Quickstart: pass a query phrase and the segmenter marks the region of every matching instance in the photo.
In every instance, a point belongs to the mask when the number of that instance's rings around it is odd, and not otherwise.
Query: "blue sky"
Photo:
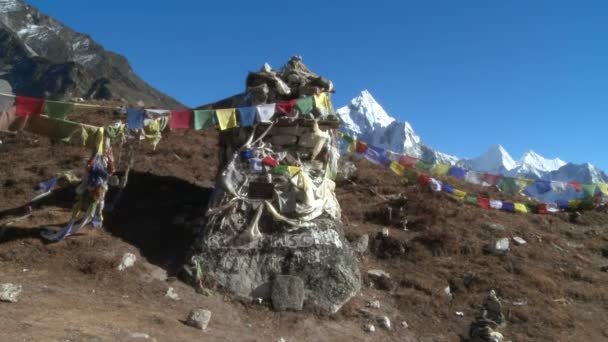
[[[480,155],[492,144],[500,143],[517,159],[529,148],[547,157],[557,157],[574,162],[589,162],[608,170],[607,137],[608,121],[608,1],[500,1],[496,0],[444,1],[194,1],[115,0],[93,1],[71,0],[28,0],[31,4],[75,29],[89,34],[106,48],[125,55],[140,76],[154,86],[190,106],[206,103],[243,91],[246,72],[258,69],[265,61],[278,68],[293,54],[301,55],[312,70],[333,80],[337,89],[333,105],[342,106],[363,89],[368,89],[391,115],[410,122],[426,143],[442,151],[464,157]]]

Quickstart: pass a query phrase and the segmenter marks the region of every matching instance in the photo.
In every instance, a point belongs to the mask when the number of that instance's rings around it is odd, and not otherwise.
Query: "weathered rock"
[[[212,313],[208,310],[199,308],[197,309],[193,309],[190,313],[186,321],[186,324],[193,327],[203,330],[206,330],[210,321]]]
[[[516,245],[523,245],[527,243],[524,239],[518,236],[514,237],[513,236],[513,240]]]
[[[407,322],[406,321],[402,321],[401,324],[402,328],[406,329],[410,327],[409,326]]]
[[[379,319],[379,324],[384,328],[388,330],[392,329],[391,328],[391,322],[388,316],[384,316]]]
[[[7,283],[3,283],[5,284],[0,284],[0,301],[8,302],[12,302],[14,303],[18,301],[18,297],[21,293],[22,291],[22,286],[17,284]]]
[[[367,251],[369,243],[369,237],[367,234],[363,234],[365,235],[360,236],[357,240],[352,243],[352,249],[356,252],[360,254],[364,254]]]
[[[118,270],[121,271],[133,266],[135,264],[136,260],[137,259],[135,255],[131,253],[125,253],[122,258],[121,262],[118,266]]]
[[[175,291],[173,287],[169,287],[166,292],[165,294],[165,298],[166,297],[173,300],[179,300],[180,298],[178,294]]]
[[[384,278],[390,278],[390,274],[389,274],[383,270],[377,269],[372,269],[367,271],[368,276],[375,279]]]
[[[483,225],[483,228],[490,230],[497,231],[505,231],[505,226],[501,224],[491,223],[487,223]]]
[[[364,330],[367,332],[368,332],[372,333],[376,331],[376,329],[374,325],[372,324],[367,324],[364,326]]]
[[[304,282],[298,276],[280,275],[275,278],[273,283],[271,296],[273,307],[275,311],[280,311],[293,310],[298,311],[302,310],[304,298]]]
[[[338,170],[337,174],[336,179],[337,182],[341,182],[345,181],[350,180],[356,171],[357,170],[355,164],[351,161],[346,158],[340,158],[338,162]]]
[[[505,254],[509,249],[509,239],[507,238],[501,238],[493,243],[490,247],[491,252],[495,253],[496,254]]]
[[[485,299],[482,305],[480,315],[482,318],[491,320],[492,321],[499,325],[501,325],[506,323],[504,315],[502,311],[502,305],[496,294],[495,290],[491,290],[489,294]]]
[[[379,309],[380,307],[380,301],[378,300],[374,300],[367,303],[367,307],[373,308],[375,309]]]
[[[391,234],[390,233],[389,229],[385,227],[385,228],[382,229],[382,236],[387,237]]]

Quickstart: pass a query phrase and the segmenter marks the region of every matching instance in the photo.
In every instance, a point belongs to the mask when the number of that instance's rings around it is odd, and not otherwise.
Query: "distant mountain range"
[[[507,151],[500,145],[493,145],[485,153],[478,157],[470,159],[461,158],[438,151],[426,145],[408,122],[400,122],[389,115],[367,90],[364,90],[347,105],[337,110],[337,114],[342,122],[341,130],[345,133],[374,145],[396,152],[414,156],[427,161],[457,165],[482,172],[497,173],[512,176],[540,179],[571,181],[575,181],[583,183],[608,182],[608,175],[589,163],[581,164],[568,163],[558,158],[552,159],[545,158],[531,150],[525,153],[519,160],[515,161]]]
[[[0,0],[0,91],[12,91],[16,94],[57,99],[68,99],[78,97],[93,99],[123,99],[132,104],[143,102],[146,106],[181,107],[180,103],[149,85],[135,74],[126,58],[111,51],[107,51],[88,35],[76,32],[54,19],[43,14],[22,0]]]

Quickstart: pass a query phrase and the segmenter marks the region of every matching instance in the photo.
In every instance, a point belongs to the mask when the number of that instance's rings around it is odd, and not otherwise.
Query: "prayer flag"
[[[257,121],[259,122],[266,123],[270,123],[273,116],[274,116],[275,110],[275,105],[274,103],[272,104],[265,104],[256,106],[257,114]]]
[[[556,204],[559,209],[568,209],[568,202],[567,200],[559,199],[555,201]]]
[[[478,204],[478,200],[477,196],[473,195],[467,194],[465,199],[467,203],[472,204]]]
[[[294,116],[293,109],[294,109],[296,104],[296,100],[294,99],[295,100],[284,101],[276,103],[276,107],[278,111],[283,113],[287,115],[288,116]]]
[[[551,181],[551,190],[555,192],[564,192],[568,191],[568,183],[559,181]]]
[[[399,176],[404,176],[405,174],[405,169],[403,166],[396,162],[391,162],[390,167],[393,172]]]
[[[494,174],[484,173],[482,180],[482,181],[490,186],[496,186],[500,181],[503,177],[502,175],[498,175]]]
[[[157,119],[161,117],[168,117],[172,114],[169,110],[161,109],[145,109],[145,118],[150,119]]]
[[[368,146],[365,142],[357,140],[356,145],[355,151],[360,154],[364,153],[368,150]]]
[[[307,97],[305,98],[301,98],[296,101],[296,108],[299,114],[301,115],[308,114],[312,111],[314,106],[314,102],[312,97]]]
[[[415,168],[419,170],[422,170],[429,173],[433,166],[433,164],[425,161],[420,160],[419,159],[415,165]]]
[[[478,197],[477,199],[478,201],[477,203],[479,207],[485,209],[489,209],[490,207],[490,202],[489,198]]]
[[[465,176],[466,172],[467,171],[462,168],[454,166],[455,167],[451,167],[448,172],[448,175],[455,177],[459,179],[463,179]]]
[[[275,167],[279,164],[278,161],[268,156],[267,156],[261,160],[263,164],[274,168]]]
[[[348,135],[341,132],[338,132],[339,136],[340,136],[347,142],[351,143],[355,142],[355,139],[352,137]]]
[[[576,192],[580,192],[581,191],[581,187],[582,187],[581,183],[577,182],[568,182],[569,185],[575,188]]]
[[[142,109],[134,109],[131,108],[127,109],[127,123],[128,129],[133,130],[139,129],[143,128],[144,122],[144,117],[145,111]]]
[[[50,117],[56,119],[65,120],[70,112],[74,109],[74,105],[70,103],[66,103],[53,101],[45,101],[44,113]]]
[[[470,170],[466,172],[464,180],[468,183],[479,185],[482,183],[483,174],[476,171]]]
[[[44,99],[36,98],[29,97],[17,96],[15,101],[16,105],[16,112],[17,116],[22,116],[39,115],[43,113],[44,109]]]
[[[466,194],[466,192],[456,189],[454,189],[453,192],[453,196],[456,198],[461,200],[465,198]]]
[[[200,130],[208,128],[213,127],[217,124],[217,120],[215,114],[215,110],[209,109],[205,110],[193,110],[193,129]]]
[[[514,203],[514,211],[517,212],[524,213],[528,213],[528,209],[526,205],[522,203],[516,203],[518,202]]]
[[[331,102],[329,94],[325,92],[322,93],[314,96],[314,100],[315,106],[320,112],[322,116],[326,116],[330,114],[333,114],[334,111]]]
[[[442,185],[442,191],[447,193],[452,194],[454,193],[454,189],[450,186],[444,183]]]
[[[374,146],[368,146],[368,148],[363,155],[365,159],[366,159],[375,164],[380,165],[384,167],[389,167],[391,163],[390,159],[387,158],[385,154],[385,150],[381,148]]]
[[[407,169],[412,168],[416,165],[417,161],[417,158],[409,156],[403,155],[402,155],[399,160],[399,164],[403,166],[403,167]]]
[[[502,206],[501,209],[505,211],[512,212],[516,211],[515,210],[515,207],[513,203],[507,202],[502,202]]]
[[[288,166],[288,171],[289,175],[293,177],[294,176],[301,172],[302,169],[300,167],[294,166]]]
[[[256,107],[240,107],[242,108],[238,108],[240,119],[241,126],[246,127],[254,126],[256,114]]]
[[[432,168],[431,170],[432,174],[440,176],[442,176],[447,174],[451,166],[450,165],[442,164],[435,164]]]
[[[253,158],[249,159],[249,164],[250,170],[251,170],[256,173],[260,173],[263,171],[262,160],[258,158]]]
[[[551,191],[551,181],[543,180],[536,180],[535,183],[536,189],[539,195],[540,194],[546,193],[550,191]]]
[[[608,183],[597,183],[597,185],[600,190],[604,195],[608,195]]]
[[[280,175],[285,175],[289,173],[287,165],[277,165],[277,166],[273,168],[273,173]]]
[[[171,129],[186,129],[191,127],[192,115],[192,111],[188,110],[173,110],[169,121],[169,125]]]
[[[543,203],[539,203],[538,205],[537,203],[536,212],[538,214],[545,215],[549,213],[547,209],[547,205]]]
[[[228,109],[220,109],[216,110],[216,114],[218,121],[220,129],[221,130],[237,127],[236,108],[230,108]]]
[[[596,184],[583,184],[582,187],[582,191],[585,197],[592,197],[595,195],[596,189],[597,188]]]
[[[432,191],[438,192],[442,190],[442,182],[434,178],[430,178],[430,187]]]
[[[528,179],[522,178],[504,177],[499,184],[498,187],[501,191],[511,194],[518,194],[527,187],[535,181]]]
[[[490,199],[489,203],[491,208],[496,209],[501,209],[502,207],[502,201],[498,200],[496,200]]]
[[[422,174],[420,174],[418,178],[418,183],[423,186],[425,186],[429,184],[430,182],[430,177],[426,175]]]
[[[45,193],[51,191],[56,185],[59,179],[59,177],[55,177],[53,178],[43,182],[39,183],[38,187],[38,191],[41,193]]]

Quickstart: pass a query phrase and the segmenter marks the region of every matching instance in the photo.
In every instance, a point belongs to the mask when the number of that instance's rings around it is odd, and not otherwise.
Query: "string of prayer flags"
[[[405,156],[401,156],[399,160],[399,164],[403,166],[403,167],[407,169],[411,168],[414,168],[417,162],[417,158],[409,156],[407,156],[403,155]]]
[[[219,126],[221,130],[238,127],[236,115],[236,109],[232,108],[227,109],[220,109],[216,110],[216,114],[218,121]]]
[[[17,116],[22,116],[39,115],[43,113],[44,109],[44,100],[39,98],[26,97],[22,96],[17,96],[15,100],[16,112]]]
[[[200,130],[208,128],[213,127],[217,124],[217,119],[214,110],[207,109],[205,110],[193,110],[193,129]]]
[[[314,102],[315,106],[320,112],[322,116],[326,116],[330,114],[333,114],[334,112],[329,94],[325,92],[322,93],[314,96]]]
[[[301,98],[296,100],[296,108],[299,114],[303,115],[311,113],[314,107],[314,101],[312,97],[304,97],[306,98]]]
[[[74,108],[74,104],[55,101],[45,101],[44,108],[44,114],[52,118],[61,120],[65,120],[70,112],[72,112]]]
[[[454,166],[455,167],[450,168],[448,172],[448,175],[455,177],[459,179],[464,179],[466,172],[466,170],[462,168]]]
[[[130,130],[142,129],[144,125],[144,118],[145,110],[143,109],[133,109],[129,108],[128,110],[127,108],[127,125]]]
[[[191,127],[192,115],[192,111],[188,110],[172,110],[169,122],[169,127],[172,129],[187,129]]]
[[[294,115],[293,111],[296,105],[296,101],[295,99],[293,100],[284,101],[276,103],[276,109],[280,112],[288,116],[294,116]]]
[[[256,107],[250,106],[252,107],[242,107],[238,108],[239,115],[240,121],[242,127],[250,127],[254,125],[256,116]]]
[[[274,103],[272,104],[265,104],[256,106],[257,114],[257,121],[263,123],[270,123],[273,116],[274,116],[275,110],[275,105]]]

